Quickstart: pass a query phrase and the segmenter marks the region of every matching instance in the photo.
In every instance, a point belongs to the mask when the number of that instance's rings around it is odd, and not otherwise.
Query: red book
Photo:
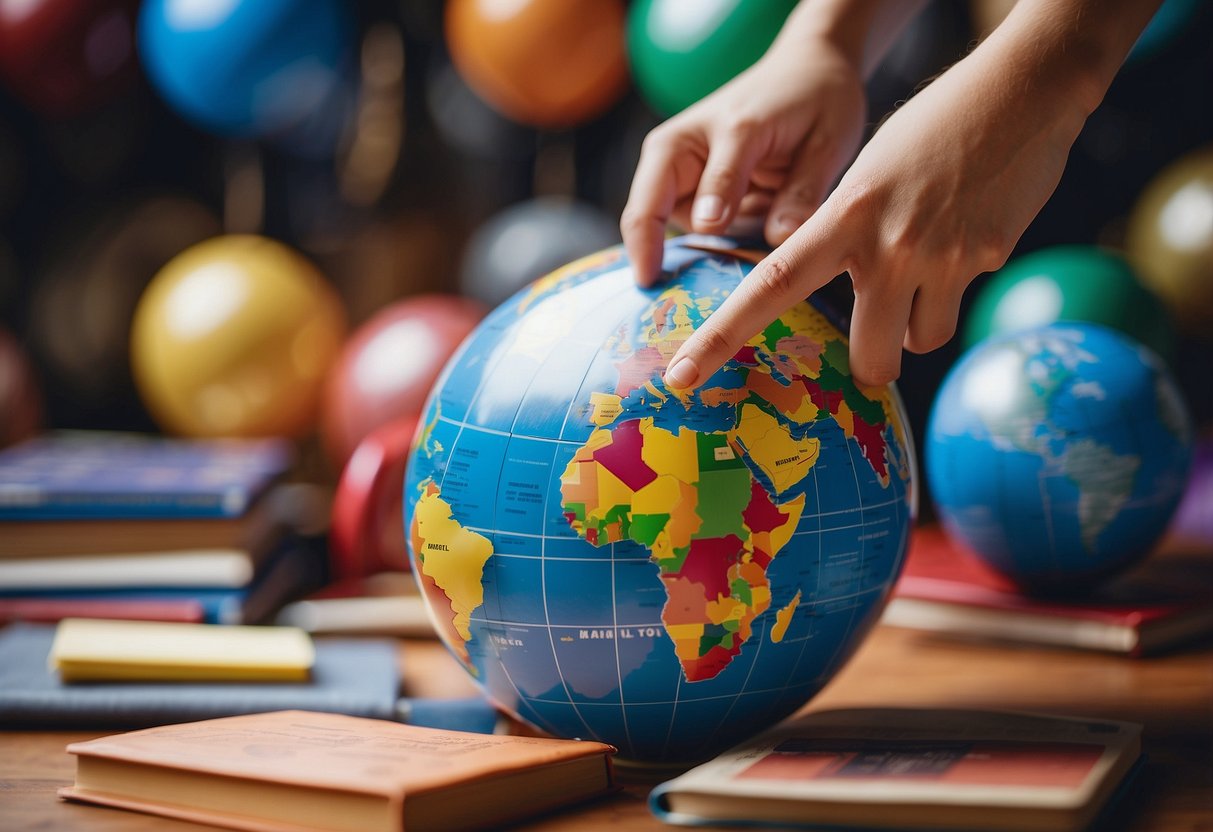
[[[1012,584],[948,538],[940,528],[928,527],[916,530],[904,571],[882,620],[888,624],[964,637],[1104,651],[1138,656],[1157,652],[1197,638],[1213,636],[1213,555],[1157,553],[1122,575],[1093,589],[1090,594],[1071,598],[1041,598],[1024,595]]]
[[[124,599],[106,600],[75,598],[0,598],[0,624],[13,621],[38,622],[56,622],[66,618],[81,617],[88,618],[203,623],[206,619],[206,610],[200,602],[187,598],[166,600],[140,599]]]

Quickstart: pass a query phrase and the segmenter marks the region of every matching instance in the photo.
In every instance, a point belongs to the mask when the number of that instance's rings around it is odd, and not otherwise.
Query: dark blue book
[[[311,680],[303,683],[62,683],[47,663],[56,628],[52,625],[14,624],[0,631],[0,728],[13,730],[50,729],[129,729],[280,710],[312,710],[392,720],[430,727],[492,734],[499,717],[490,704],[481,697],[450,700],[399,697],[398,645],[391,639],[318,639]]]
[[[191,440],[112,432],[64,432],[45,435],[0,452],[0,520],[35,520],[232,518],[242,516],[261,493],[293,463],[292,447],[286,440]]]

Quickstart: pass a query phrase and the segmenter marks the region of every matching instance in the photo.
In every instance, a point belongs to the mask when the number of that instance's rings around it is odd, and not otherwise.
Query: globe
[[[604,740],[635,762],[687,761],[704,757],[790,714],[825,684],[875,622],[901,566],[910,529],[913,461],[900,402],[893,388],[859,389],[849,375],[847,338],[814,306],[803,302],[774,321],[693,394],[664,385],[663,371],[671,355],[753,267],[735,254],[697,248],[684,238],[667,243],[664,265],[670,278],[651,290],[638,289],[621,247],[588,256],[541,279],[495,310],[454,354],[428,400],[405,482],[405,513],[410,558],[437,631],[467,671],[499,707],[555,736]]]
[[[925,450],[929,486],[944,526],[991,566],[1028,588],[1077,591],[1143,557],[1162,534],[1183,492],[1190,460],[1191,427],[1181,395],[1158,355],[1128,338],[1094,323],[1054,324],[989,340],[967,352],[947,376],[932,407]]]

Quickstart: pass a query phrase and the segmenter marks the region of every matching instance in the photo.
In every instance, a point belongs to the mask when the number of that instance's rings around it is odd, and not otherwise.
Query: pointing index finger
[[[645,143],[620,222],[621,234],[638,283],[642,286],[651,286],[660,274],[666,225],[674,209],[678,196],[678,176],[674,150],[668,142],[658,140]]]
[[[721,305],[676,352],[665,374],[665,383],[673,389],[692,389],[702,383],[740,350],[750,338],[763,329],[785,311],[800,302],[843,270],[841,247],[837,232],[828,231],[819,213],[787,241],[760,262]]]

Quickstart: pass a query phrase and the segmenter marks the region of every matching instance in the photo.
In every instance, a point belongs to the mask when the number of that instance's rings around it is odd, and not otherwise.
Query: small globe
[[[1164,530],[1182,494],[1190,462],[1191,426],[1181,395],[1159,357],[1144,346],[1097,324],[1056,324],[987,340],[966,353],[945,379],[933,405],[926,445],[927,477],[944,526],[993,567],[1028,588],[1077,591],[1145,556]]]
[[[620,247],[586,257],[536,282],[492,313],[452,358],[429,400],[404,488],[410,557],[438,632],[459,661],[499,706],[552,735],[604,740],[635,762],[684,761],[702,758],[777,721],[801,705],[827,682],[875,622],[903,561],[910,526],[913,458],[899,399],[893,388],[861,389],[850,379],[847,338],[815,307],[805,302],[781,316],[693,394],[666,388],[662,372],[673,353],[753,267],[749,261],[725,252],[693,248],[686,238],[667,242],[664,265],[671,278],[650,290],[639,289]]]

